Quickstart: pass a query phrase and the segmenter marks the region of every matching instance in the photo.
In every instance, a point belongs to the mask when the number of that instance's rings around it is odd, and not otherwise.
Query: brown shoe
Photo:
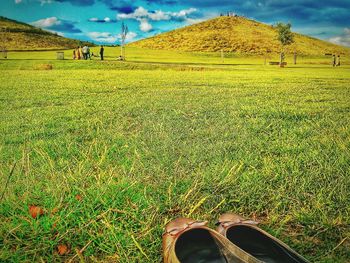
[[[235,214],[228,213],[220,216],[217,231],[224,236],[234,244],[261,261],[272,263],[307,263],[308,261],[281,241],[261,229],[257,227],[258,223],[252,220],[247,220]]]
[[[211,229],[206,226],[207,222],[205,221],[197,221],[185,218],[179,218],[167,224],[165,233],[163,235],[163,257],[165,263],[245,263],[261,263],[261,261],[256,259],[233,244],[217,232]]]

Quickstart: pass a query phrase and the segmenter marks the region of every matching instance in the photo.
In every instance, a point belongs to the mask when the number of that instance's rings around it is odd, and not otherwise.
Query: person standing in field
[[[82,59],[83,57],[82,46],[80,46],[79,49],[79,56],[80,58],[78,59]]]
[[[73,60],[77,59],[76,58],[76,49],[74,49],[73,52]]]
[[[338,55],[338,59],[337,66],[338,66],[342,65],[340,63],[340,55]]]
[[[103,44],[102,46],[101,44],[100,53],[101,60],[104,60],[104,49]]]
[[[78,46],[78,48],[76,50],[76,56],[79,61],[81,58],[80,46]]]
[[[82,59],[85,60],[85,46],[83,46],[81,50],[82,52]]]
[[[336,65],[336,55],[333,55],[333,67],[337,66]]]
[[[83,45],[82,52],[83,52],[83,56],[84,60],[87,60],[88,47],[85,45],[84,47]]]
[[[91,54],[89,46],[87,46],[87,56],[91,61]]]

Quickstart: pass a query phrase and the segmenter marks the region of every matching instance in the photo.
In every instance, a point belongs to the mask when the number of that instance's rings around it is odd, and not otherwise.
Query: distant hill
[[[78,40],[71,39],[60,36],[54,33],[49,32],[25,23],[20,22],[3,17],[0,16],[0,48],[4,46],[8,50],[39,50],[62,49],[66,49],[73,48],[82,43]],[[94,44],[89,43],[90,47]]]
[[[267,51],[274,53],[280,52],[280,44],[277,38],[277,31],[273,26],[254,21],[243,17],[235,16],[230,17],[223,16],[200,23],[189,26],[165,33],[146,39],[131,43],[130,46],[154,49],[174,50],[185,51],[214,52],[222,50],[226,52],[248,53],[257,54],[263,54]],[[298,54],[309,55],[322,55],[326,53],[337,53],[342,54],[349,53],[350,48],[339,46],[331,43],[307,36],[295,33],[295,43],[287,48],[287,52],[292,52],[297,51]]]

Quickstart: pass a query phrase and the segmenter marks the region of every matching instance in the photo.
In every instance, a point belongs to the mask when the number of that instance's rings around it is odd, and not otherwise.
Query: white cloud
[[[115,22],[115,20],[110,19],[112,18],[106,17],[102,19],[101,19],[97,17],[93,17],[89,19],[88,20],[88,21],[93,22],[108,23]]]
[[[86,34],[93,40],[97,42],[108,43],[113,43],[117,42],[118,38],[118,36],[116,35],[112,35],[111,33],[107,32],[90,32]]]
[[[86,34],[89,37],[93,40],[97,42],[104,43],[110,43],[112,44],[117,42],[121,40],[121,35],[119,34],[115,35],[108,32],[90,32]],[[137,34],[133,32],[129,32],[126,37],[126,41],[128,42],[133,40],[137,35]]]
[[[330,38],[329,41],[335,44],[339,45],[346,46],[350,47],[350,28],[344,28],[344,33],[341,35]]]
[[[337,37],[333,37],[329,39],[329,41],[335,44],[339,45],[346,46],[350,47],[350,36],[335,36]]]
[[[140,30],[144,32],[148,32],[152,30],[153,28],[151,24],[149,23],[147,19],[142,19],[138,20],[140,21]]]
[[[186,21],[186,24],[190,25],[199,23],[205,21],[205,19],[196,19],[188,18],[184,21]]]
[[[22,0],[15,0],[15,3],[18,4],[22,2]]]
[[[170,13],[172,17],[177,19],[184,20],[188,17],[186,16],[188,16],[197,11],[198,10],[194,8],[190,8],[188,9],[182,10],[178,12],[174,12]]]
[[[137,20],[142,19],[148,19],[152,21],[162,21],[174,19],[179,20],[186,20],[190,14],[191,15],[198,10],[194,8],[185,9],[178,12],[165,12],[161,10],[156,10],[158,11],[151,12],[146,9],[142,7],[138,7],[133,13],[127,14],[119,14],[117,15],[117,19],[133,19]]]
[[[51,17],[43,19],[33,22],[32,25],[42,28],[46,28],[56,25],[60,25],[61,23],[61,21],[56,17]]]
[[[180,21],[186,21],[189,25],[200,21],[192,19],[188,17],[198,10],[194,8],[185,9],[178,12],[165,12],[161,10],[157,10],[153,12],[149,11],[143,7],[138,7],[133,13],[127,14],[121,13],[123,14],[117,14],[117,19],[121,20],[124,19],[133,19],[139,21],[140,23],[139,27],[142,32],[150,32],[153,28],[149,21],[167,21],[172,19]]]
[[[40,0],[41,5],[48,4],[50,4],[54,2],[54,0]]]
[[[50,32],[58,35],[64,37],[65,35],[63,32],[51,30],[46,30]]]
[[[129,42],[133,40],[137,37],[137,34],[133,32],[129,32],[126,37],[126,42]],[[119,36],[118,34],[118,38],[121,38],[120,34]]]
[[[148,10],[144,9],[146,8],[140,7],[136,9],[133,14],[130,15],[134,15],[136,17],[144,17],[148,16],[149,12],[148,14]]]
[[[170,20],[171,18],[171,16],[165,12],[161,11],[162,10],[158,10],[153,13],[149,13],[149,15],[148,15],[151,20],[155,21]]]

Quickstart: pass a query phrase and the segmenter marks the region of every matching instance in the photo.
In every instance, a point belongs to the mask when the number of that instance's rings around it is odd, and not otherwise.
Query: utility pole
[[[126,37],[128,33],[128,26],[122,22],[121,35],[121,60],[125,60],[125,43]]]

